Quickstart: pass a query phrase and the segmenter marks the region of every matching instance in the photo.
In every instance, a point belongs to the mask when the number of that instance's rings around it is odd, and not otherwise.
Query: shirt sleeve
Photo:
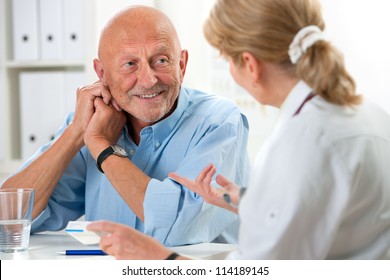
[[[160,180],[152,179],[147,188],[144,203],[144,232],[156,238],[168,246],[172,246],[213,241],[225,231],[233,231],[238,229],[238,218],[235,214],[221,208],[204,203],[201,197],[170,179]],[[233,114],[231,118],[219,125],[213,126],[203,135],[201,139],[181,161],[177,170],[172,170],[180,175],[194,180],[201,170],[212,162],[216,166],[217,171],[240,185],[246,185],[249,171],[249,163],[246,148],[248,129],[246,118],[240,114]]]

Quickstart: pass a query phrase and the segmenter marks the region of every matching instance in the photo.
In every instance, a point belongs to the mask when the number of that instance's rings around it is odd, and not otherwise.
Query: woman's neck
[[[262,75],[261,84],[262,90],[267,98],[266,99],[267,104],[263,103],[264,105],[268,105],[280,108],[284,102],[290,92],[293,88],[299,81],[299,79],[289,73],[281,66],[273,64],[267,63],[264,66]]]

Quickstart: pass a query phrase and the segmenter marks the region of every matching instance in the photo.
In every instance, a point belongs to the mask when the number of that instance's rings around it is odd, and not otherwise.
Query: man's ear
[[[106,85],[105,74],[103,66],[101,61],[97,59],[94,59],[93,61],[94,69],[100,81],[105,85]]]
[[[242,53],[243,67],[247,72],[251,78],[252,83],[257,84],[260,78],[261,74],[262,66],[261,68],[261,63],[252,53],[248,52],[244,52]]]
[[[183,50],[181,51],[180,62],[180,80],[181,84],[183,82],[186,70],[186,68],[188,60],[188,52],[187,50]]]

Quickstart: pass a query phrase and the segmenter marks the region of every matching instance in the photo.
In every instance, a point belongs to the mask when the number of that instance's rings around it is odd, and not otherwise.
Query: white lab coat
[[[261,150],[253,169],[249,187],[239,204],[239,211],[241,222],[238,251],[230,254],[228,258],[233,259],[382,259],[388,257],[387,252],[390,246],[390,117],[387,113],[375,106],[366,102],[355,110],[331,104],[318,96],[307,102],[298,115],[292,116],[311,90],[304,82],[299,82],[291,92],[282,107],[280,121],[274,132]]]

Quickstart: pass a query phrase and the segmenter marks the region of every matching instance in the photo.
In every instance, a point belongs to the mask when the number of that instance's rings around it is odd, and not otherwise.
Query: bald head
[[[133,127],[138,129],[159,121],[173,112],[185,73],[188,59],[188,52],[181,49],[176,31],[168,17],[158,10],[150,7],[140,6],[132,6],[117,13],[107,24],[102,32],[99,47],[98,59],[94,59],[94,68],[102,85],[108,89],[112,97],[121,109],[128,113],[130,122]]]
[[[118,45],[130,43],[131,44],[143,44],[152,42],[156,40],[165,40],[169,42],[175,50],[175,52],[180,52],[181,48],[177,33],[170,19],[163,13],[155,8],[144,6],[131,6],[122,10],[112,17],[103,29],[100,38],[98,53],[100,59],[104,59],[105,55],[113,51],[117,51],[116,48]]]

